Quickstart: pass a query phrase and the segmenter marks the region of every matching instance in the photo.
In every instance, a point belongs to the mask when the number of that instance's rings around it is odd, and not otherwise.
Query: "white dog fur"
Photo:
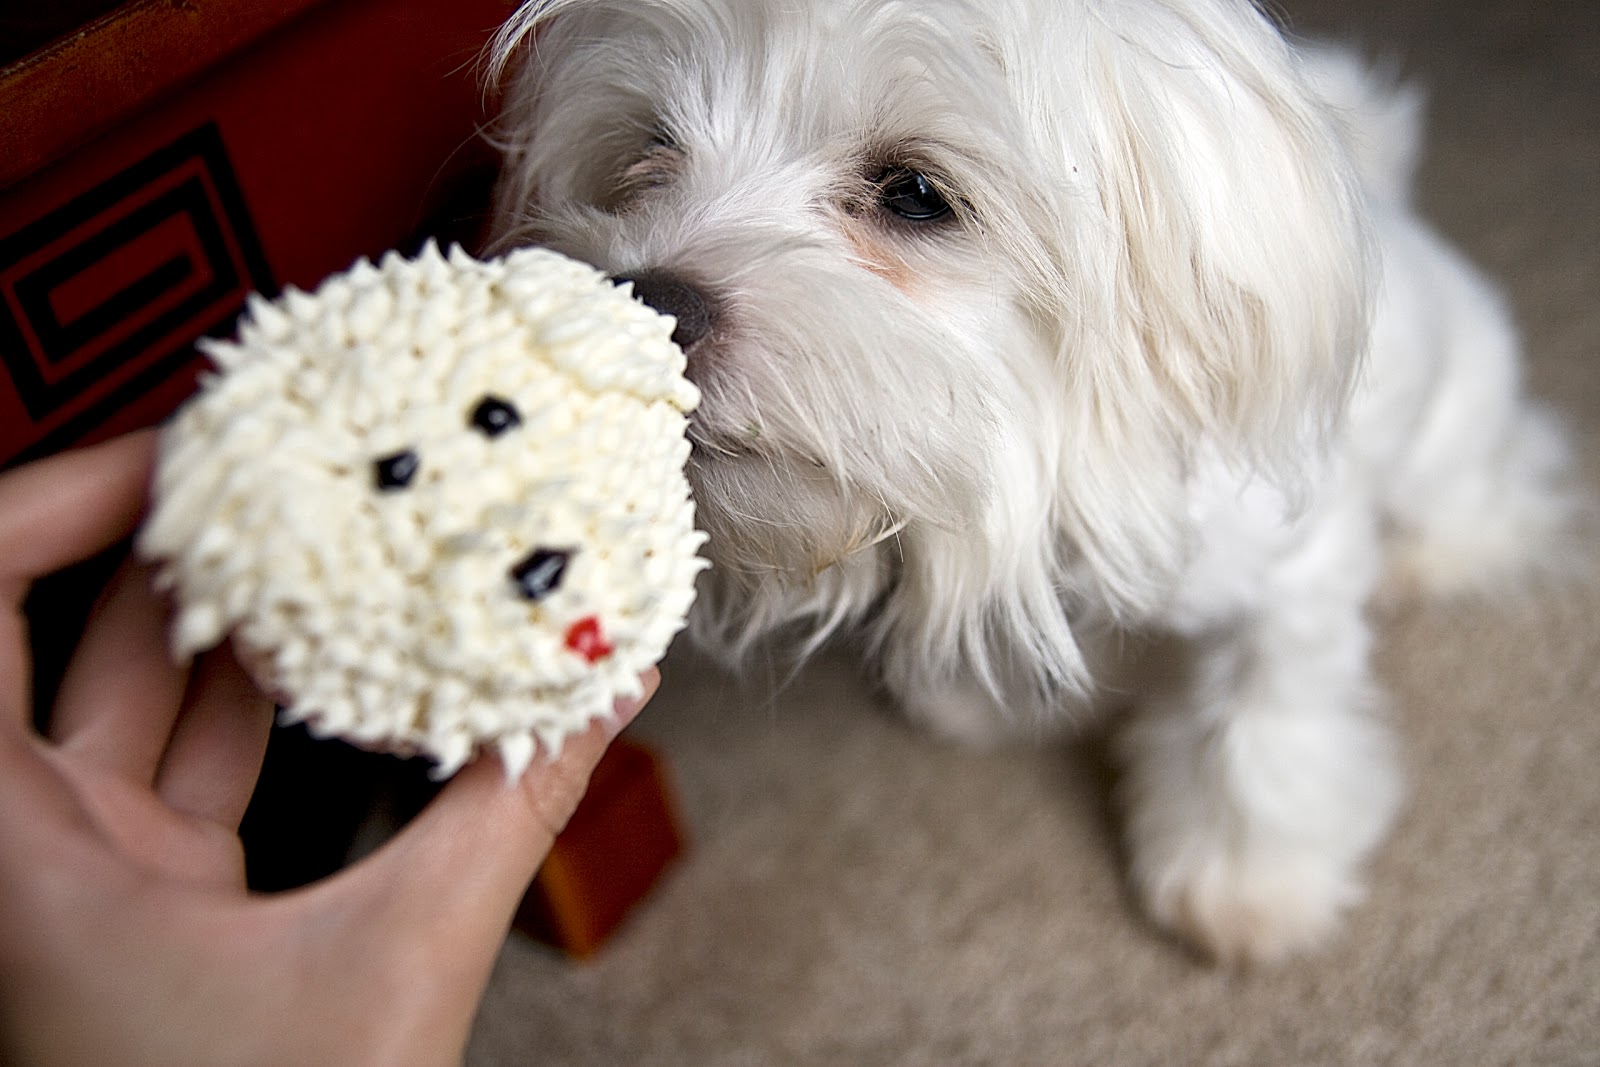
[[[1221,960],[1268,960],[1317,944],[1361,893],[1361,864],[1390,825],[1400,794],[1394,751],[1370,682],[1368,605],[1386,566],[1427,589],[1460,589],[1507,570],[1562,519],[1560,435],[1520,395],[1517,341],[1500,295],[1408,207],[1421,103],[1340,51],[1293,46],[1246,0],[534,0],[498,36],[491,64],[505,91],[496,243],[542,243],[639,281],[640,294],[687,320],[690,375],[702,389],[690,473],[712,560],[691,632],[734,659],[777,641],[806,652],[835,637],[852,641],[908,716],[969,742],[1037,734],[1097,707],[1129,704],[1118,733],[1133,884],[1152,917]]]

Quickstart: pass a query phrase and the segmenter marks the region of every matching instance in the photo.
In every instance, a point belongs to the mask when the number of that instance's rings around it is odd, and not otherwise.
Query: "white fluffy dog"
[[[1386,565],[1427,588],[1461,587],[1512,563],[1559,518],[1560,439],[1520,396],[1517,342],[1499,294],[1407,208],[1419,104],[1341,53],[1294,47],[1246,0],[536,0],[521,9],[497,39],[493,64],[506,92],[496,242],[547,244],[634,281],[636,294],[674,316],[704,401],[692,424],[691,477],[714,563],[691,629],[703,641],[735,656],[776,638],[808,651],[833,636],[854,641],[907,715],[967,741],[1025,734],[1137,697],[1119,732],[1132,880],[1153,917],[1223,960],[1267,960],[1318,942],[1361,892],[1359,867],[1393,817],[1400,794],[1391,739],[1376,715],[1365,610]]]

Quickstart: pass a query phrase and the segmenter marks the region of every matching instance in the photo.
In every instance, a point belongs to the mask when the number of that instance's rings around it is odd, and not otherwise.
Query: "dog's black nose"
[[[697,287],[669,273],[654,271],[646,271],[635,274],[613,276],[612,281],[616,284],[631,283],[634,297],[659,313],[674,316],[676,324],[672,337],[674,343],[686,350],[709,333],[711,328],[711,309],[709,301]]]

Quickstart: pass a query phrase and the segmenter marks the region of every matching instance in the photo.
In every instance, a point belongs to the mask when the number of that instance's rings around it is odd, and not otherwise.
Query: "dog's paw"
[[[1156,869],[1135,872],[1136,888],[1148,913],[1156,922],[1217,963],[1238,966],[1274,963],[1319,947],[1337,930],[1342,914],[1361,899],[1362,891],[1353,874],[1325,856],[1309,854],[1297,856],[1191,856]]]

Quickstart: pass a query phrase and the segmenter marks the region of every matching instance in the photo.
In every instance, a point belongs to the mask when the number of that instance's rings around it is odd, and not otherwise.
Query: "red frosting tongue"
[[[593,664],[610,655],[615,649],[606,639],[599,620],[596,616],[587,616],[572,624],[568,629],[565,636],[565,646],[584,658],[588,663]]]

